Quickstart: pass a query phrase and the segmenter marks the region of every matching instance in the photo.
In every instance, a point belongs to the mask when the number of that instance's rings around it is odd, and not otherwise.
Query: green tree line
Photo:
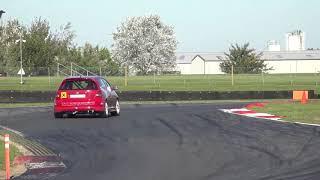
[[[58,63],[67,66],[72,62],[84,67],[88,68],[92,71],[97,72],[102,69],[104,75],[119,75],[121,72],[118,63],[112,60],[110,53],[108,48],[86,43],[82,46],[78,46],[73,42],[76,35],[72,29],[71,22],[61,26],[56,30],[51,28],[49,22],[45,19],[40,17],[33,20],[30,25],[24,25],[17,19],[7,21],[2,25],[0,27],[0,73],[9,73],[10,69],[15,68],[15,69],[20,67],[20,47],[17,41],[21,36],[25,41],[22,46],[23,56],[23,65],[27,74],[32,75],[38,75],[45,74],[46,68],[49,67],[56,68]]]

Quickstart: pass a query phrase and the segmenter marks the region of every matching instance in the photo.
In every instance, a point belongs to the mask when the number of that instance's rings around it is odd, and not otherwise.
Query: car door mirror
[[[111,89],[114,90],[118,90],[118,87],[116,86],[112,86]]]

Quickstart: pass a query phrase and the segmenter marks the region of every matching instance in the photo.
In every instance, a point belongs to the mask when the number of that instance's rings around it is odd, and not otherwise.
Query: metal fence
[[[156,72],[145,75],[136,75],[129,70],[121,69],[123,75],[115,76],[106,69],[98,67],[81,67],[75,64],[67,66],[58,63],[56,66],[48,67],[24,67],[25,74],[23,77],[23,84],[20,84],[20,75],[18,75],[19,67],[0,67],[0,90],[55,90],[64,77],[72,75],[77,76],[81,75],[85,76],[90,75],[98,75],[105,76],[113,85],[117,85],[121,91],[131,90],[142,91],[152,91],[156,90],[163,91],[241,91],[243,90],[250,91],[281,90],[295,90],[299,89],[318,90],[320,82],[320,76],[319,72],[302,74],[303,73],[285,74],[274,74],[262,73],[238,74],[234,73],[214,75],[196,74],[198,75],[182,75],[177,72]]]

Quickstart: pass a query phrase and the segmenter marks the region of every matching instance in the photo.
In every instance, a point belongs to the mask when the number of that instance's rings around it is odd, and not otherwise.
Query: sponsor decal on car
[[[67,92],[61,92],[61,99],[66,99],[67,97]]]

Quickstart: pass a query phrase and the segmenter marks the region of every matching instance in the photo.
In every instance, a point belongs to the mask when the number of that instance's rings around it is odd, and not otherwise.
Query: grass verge
[[[189,101],[191,100],[169,101],[131,101],[121,102],[121,104],[130,104],[128,105],[135,104],[224,104],[241,103],[247,103],[261,101],[263,100],[255,100],[251,99],[253,100],[193,100]]]
[[[294,102],[290,101],[286,100],[288,101],[271,101],[271,103],[266,104],[266,106],[262,108],[252,108],[252,110],[254,110],[258,112],[269,113],[274,115],[285,116],[284,120],[291,122],[298,122],[316,124],[320,124],[320,101],[318,100],[313,100],[308,102],[308,104],[302,104],[299,102]]]
[[[38,107],[47,106],[53,106],[53,103],[0,103],[0,108],[11,108],[26,107],[36,107],[40,106]]]
[[[132,76],[128,77],[128,86],[125,86],[125,78],[120,76],[115,77],[111,76],[106,77],[112,84],[118,86],[120,91],[266,91],[289,90],[302,90],[300,89],[316,90],[320,89],[320,74],[266,74],[263,76],[259,74],[238,74],[234,75],[234,85],[232,85],[232,79],[230,75],[226,74],[224,75],[173,75],[151,76]],[[0,77],[0,90],[36,91],[55,91],[58,87],[64,77],[24,77],[24,84],[21,86],[19,77]]]
[[[0,166],[3,171],[5,167],[4,162],[4,157],[5,151],[4,153],[5,149],[4,146],[4,141],[1,140],[0,143]],[[11,145],[10,146],[10,162],[12,163],[15,157],[21,154],[15,146]]]

